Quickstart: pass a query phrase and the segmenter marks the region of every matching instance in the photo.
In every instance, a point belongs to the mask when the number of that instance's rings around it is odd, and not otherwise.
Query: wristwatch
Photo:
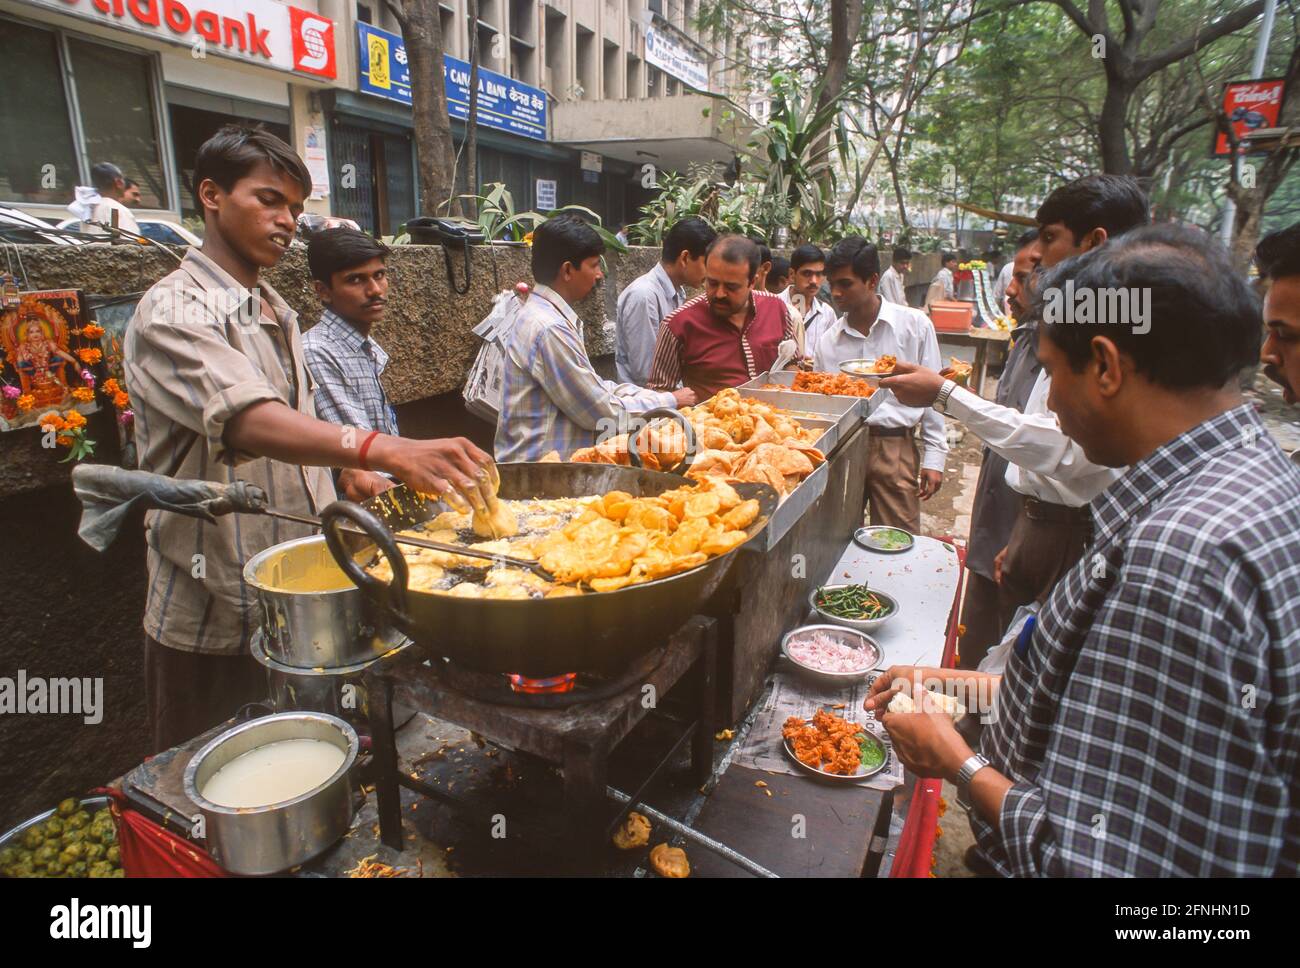
[[[979,753],[975,753],[963,762],[957,773],[958,803],[965,809],[970,809],[969,791],[971,782],[978,771],[990,765],[989,761]]]
[[[951,394],[958,384],[947,378],[942,385],[933,404],[933,408],[941,414],[945,414],[947,402]]]

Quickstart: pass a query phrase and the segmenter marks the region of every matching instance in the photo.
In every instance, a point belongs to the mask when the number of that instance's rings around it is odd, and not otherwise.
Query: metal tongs
[[[130,508],[137,505],[164,510],[212,522],[219,516],[232,513],[258,514],[324,529],[323,517],[286,511],[269,506],[268,497],[262,488],[244,481],[227,484],[198,481],[180,481],[163,475],[111,466],[81,464],[73,470],[74,488],[84,507],[80,533],[86,541],[101,550],[111,541]],[[537,562],[512,556],[440,542],[396,532],[390,534],[394,542],[464,557],[487,560],[498,564],[527,570],[552,583],[557,580]],[[350,502],[340,501],[325,510],[337,509],[350,521],[337,525],[342,530],[369,538],[367,532],[352,521],[353,516],[345,512],[349,507],[363,509]]]

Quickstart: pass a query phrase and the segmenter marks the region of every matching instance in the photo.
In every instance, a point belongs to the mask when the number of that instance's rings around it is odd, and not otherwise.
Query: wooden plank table
[[[961,346],[973,347],[975,351],[971,388],[978,395],[983,396],[983,388],[988,369],[990,352],[998,352],[1000,361],[1005,359],[1010,347],[1011,332],[982,327],[963,332],[938,331],[936,334],[940,342],[947,342]]]
[[[702,808],[694,827],[781,876],[875,877],[889,844],[890,820],[897,802],[902,813],[907,811],[913,779],[908,775],[902,787],[888,793],[855,784],[835,786],[807,776],[769,772],[731,763]],[[848,542],[830,572],[835,581],[859,582],[891,592],[901,603],[900,615],[873,634],[884,650],[883,669],[894,663],[941,665],[959,584],[960,559],[953,545],[919,535],[912,550],[899,554],[878,554]],[[745,871],[687,844],[694,875],[733,877],[751,876]],[[775,676],[795,675],[782,659]],[[802,623],[809,615],[806,608],[788,627]],[[849,718],[860,710],[845,710]]]

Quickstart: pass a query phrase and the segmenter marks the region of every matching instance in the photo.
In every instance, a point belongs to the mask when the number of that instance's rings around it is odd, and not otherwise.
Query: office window
[[[163,208],[166,192],[150,76],[151,66],[149,58],[128,51],[76,39],[68,39],[68,49],[76,82],[86,154],[90,165],[106,160],[117,165],[125,175],[139,182],[142,208]]]
[[[376,26],[373,14],[370,5],[359,3],[357,5],[357,21]]]
[[[79,177],[69,110],[62,83],[56,33],[0,19],[0,63],[5,64],[5,95],[0,98],[0,131],[7,132],[0,140],[0,199],[36,203],[66,204],[71,201]]]
[[[645,96],[645,90],[642,84],[641,60],[633,54],[629,53],[626,58],[626,82],[625,87],[626,97],[635,99]]]
[[[115,164],[139,184],[144,208],[163,208],[169,205],[156,109],[156,82],[152,57],[0,18],[0,63],[5,64],[7,89],[0,101],[0,128],[7,135],[0,139],[0,198],[25,202],[67,204],[72,198],[77,184],[89,184],[89,167],[104,160]],[[79,129],[87,158],[77,156],[73,131]],[[69,83],[74,85],[80,117],[73,117]],[[65,53],[60,57],[61,39]]]
[[[535,43],[537,39],[535,26],[536,20],[536,8],[533,0],[510,0],[510,34],[524,41]]]
[[[444,53],[457,57],[457,32],[455,28],[455,12],[444,7],[440,3],[439,8],[439,17],[442,36]]]
[[[494,57],[494,39],[497,32],[488,27],[480,25],[478,29],[479,60],[480,66],[500,73],[504,73],[504,65],[498,62]]]
[[[545,66],[547,74],[542,80],[552,94],[561,99],[568,99],[572,83],[568,34],[565,15],[554,11],[552,7],[546,7],[545,32]]]
[[[604,61],[603,66],[604,98],[609,100],[618,99],[620,95],[619,86],[621,75],[619,68],[619,59],[620,48],[607,40],[604,45]]]
[[[596,49],[596,39],[594,33],[579,27],[577,31],[577,84],[581,87],[580,99],[593,100],[600,98],[601,93],[598,82],[598,67]]]

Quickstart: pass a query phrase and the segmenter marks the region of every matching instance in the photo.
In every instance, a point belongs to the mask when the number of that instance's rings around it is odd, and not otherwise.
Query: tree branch
[[[1264,9],[1265,0],[1255,0],[1250,4],[1220,18],[1203,31],[1199,31],[1191,37],[1172,45],[1161,52],[1148,57],[1134,60],[1133,75],[1136,81],[1140,81],[1174,63],[1187,57],[1226,35],[1234,32],[1255,20]]]

